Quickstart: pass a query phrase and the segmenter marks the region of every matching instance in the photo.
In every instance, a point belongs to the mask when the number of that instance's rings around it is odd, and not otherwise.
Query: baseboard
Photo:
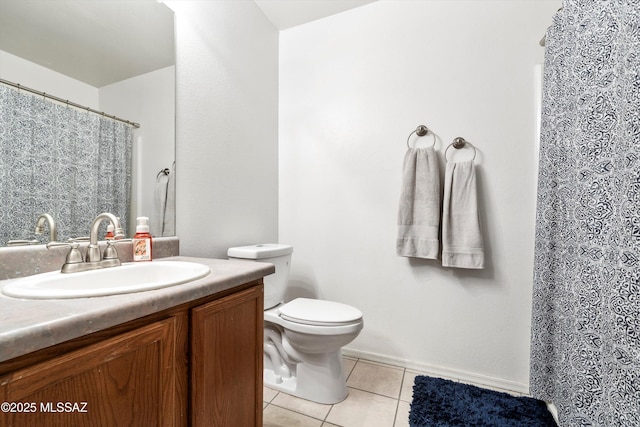
[[[421,363],[374,353],[346,348],[342,348],[342,354],[347,357],[360,358],[371,361],[402,367],[408,369],[425,373],[427,375],[448,379],[482,387],[519,395],[529,395],[529,389],[528,384],[524,384],[513,381],[445,367]]]

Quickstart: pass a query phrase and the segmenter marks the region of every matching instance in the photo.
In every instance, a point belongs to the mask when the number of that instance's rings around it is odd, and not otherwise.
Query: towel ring
[[[425,125],[419,125],[415,130],[410,133],[407,139],[407,144],[408,148],[412,148],[409,142],[411,137],[414,133],[418,136],[421,137],[431,133],[434,139],[433,143],[431,147],[435,146],[436,141],[436,137],[434,133],[429,130]]]
[[[445,155],[444,153],[445,161],[446,159],[448,162],[447,156],[447,152],[452,145],[455,149],[461,149],[467,145],[471,146],[471,149],[472,147],[474,151],[473,158],[470,160],[474,161],[476,157],[477,153],[477,150],[474,145],[467,141],[462,137],[456,137],[451,144],[449,144],[445,150]]]
[[[160,176],[160,175],[164,175],[166,176],[170,175],[170,171],[171,172],[169,168],[165,168],[158,172],[158,173],[156,177],[156,181]]]

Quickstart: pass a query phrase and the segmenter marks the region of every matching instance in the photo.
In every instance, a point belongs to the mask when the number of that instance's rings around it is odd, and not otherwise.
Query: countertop
[[[0,363],[10,359],[151,314],[224,291],[276,272],[273,264],[244,260],[228,260],[175,256],[161,259],[164,261],[174,260],[195,262],[207,265],[211,270],[210,274],[201,279],[187,283],[156,290],[101,297],[65,299],[52,299],[32,300],[11,298],[0,293]],[[0,280],[0,288],[9,283],[20,279]]]

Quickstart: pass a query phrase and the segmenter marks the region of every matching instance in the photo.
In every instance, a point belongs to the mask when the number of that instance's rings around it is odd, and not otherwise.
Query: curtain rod
[[[16,83],[0,78],[0,83],[17,88],[17,89],[26,91],[47,98],[52,99],[56,101],[70,106],[106,117],[118,121],[123,122],[132,126],[136,128],[140,128],[140,124],[123,119],[118,117],[114,115],[109,115],[105,113],[61,98],[24,86],[20,84]]]

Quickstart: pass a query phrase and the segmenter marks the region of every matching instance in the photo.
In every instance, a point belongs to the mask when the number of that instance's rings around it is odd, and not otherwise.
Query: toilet
[[[341,348],[355,339],[363,327],[363,316],[361,311],[349,305],[336,302],[305,298],[297,298],[284,304],[284,298],[287,286],[291,258],[293,250],[293,246],[278,244],[259,244],[228,249],[227,257],[273,263],[276,269],[275,273],[264,278],[264,385],[304,399],[324,404],[333,404],[344,400],[348,394],[342,367]]]

